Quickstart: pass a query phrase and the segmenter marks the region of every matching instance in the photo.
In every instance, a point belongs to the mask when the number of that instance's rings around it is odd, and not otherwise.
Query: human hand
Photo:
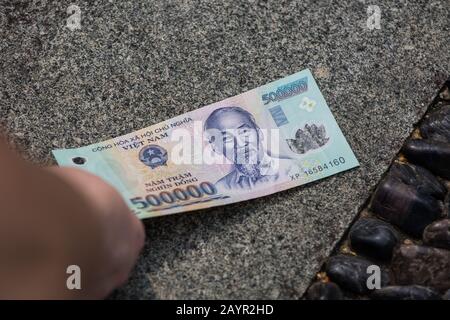
[[[145,235],[143,225],[130,211],[120,195],[115,189],[101,179],[84,171],[70,168],[41,168],[25,162],[7,147],[0,138],[0,208],[0,298],[15,299],[65,299],[69,298],[88,299],[104,298],[113,290],[125,282],[143,246]],[[81,271],[81,289],[69,290],[67,286],[67,268],[71,265],[78,265]]]
[[[97,223],[95,230],[100,236],[100,243],[93,245],[92,250],[88,248],[77,248],[81,250],[90,251],[91,256],[86,258],[96,263],[89,263],[89,270],[84,270],[84,285],[86,289],[82,298],[103,298],[114,289],[124,284],[132,269],[144,244],[145,234],[142,222],[131,212],[119,193],[114,188],[98,177],[81,170],[73,168],[67,168],[51,167],[46,170],[66,182],[80,193],[90,208],[90,214],[94,215]],[[82,253],[82,259],[86,259]],[[76,253],[80,253],[77,249]]]

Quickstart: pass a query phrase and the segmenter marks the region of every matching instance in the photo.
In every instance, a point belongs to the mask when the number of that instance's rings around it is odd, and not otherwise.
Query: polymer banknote
[[[54,150],[53,153],[59,165],[80,168],[101,177],[112,185],[120,192],[132,211],[142,219],[224,205],[265,196],[314,181],[359,166],[358,162],[335,120],[310,71],[305,70],[238,95],[119,137],[79,148]]]

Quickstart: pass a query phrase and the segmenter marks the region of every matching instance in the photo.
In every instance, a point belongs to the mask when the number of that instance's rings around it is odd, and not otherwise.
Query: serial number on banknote
[[[319,165],[312,167],[304,169],[304,173],[308,176],[316,174],[325,171],[343,164],[345,164],[345,158],[341,156],[341,157],[331,160],[327,163],[323,163],[322,165]]]

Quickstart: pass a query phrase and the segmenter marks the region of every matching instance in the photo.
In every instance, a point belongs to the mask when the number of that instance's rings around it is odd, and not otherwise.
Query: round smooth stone
[[[420,127],[420,130],[422,137],[435,141],[450,143],[450,106],[445,105],[439,108],[428,114]]]
[[[425,230],[423,236],[423,240],[425,244],[436,247],[445,249],[450,250],[450,219],[445,219],[443,220],[437,221],[428,226]]]
[[[428,169],[432,172],[446,179],[450,179],[450,166],[448,165],[450,162],[450,142],[433,141],[426,139],[414,139],[406,142],[402,150],[403,153],[409,161],[422,166]]]
[[[359,257],[344,255],[337,255],[330,258],[329,259],[326,265],[326,274],[341,287],[355,293],[362,294],[370,291],[367,282],[368,278],[372,275],[369,268],[373,263],[366,259]],[[381,287],[386,286],[390,281],[388,273],[380,268],[380,281]]]
[[[315,282],[308,290],[306,296],[307,300],[342,300],[343,296],[342,292],[338,285],[332,282]]]
[[[409,244],[403,244],[394,250],[391,266],[396,283],[402,285],[420,285],[432,288],[441,292],[450,289],[450,251],[432,247]]]
[[[421,167],[410,164],[406,164],[395,163],[386,176],[380,183],[372,199],[371,206],[372,211],[385,220],[397,226],[403,231],[416,238],[421,238],[424,228],[434,221],[442,217],[443,209],[443,203],[446,193],[446,188],[442,183],[427,170]]]
[[[441,300],[439,293],[432,289],[422,286],[414,285],[409,286],[389,286],[373,291],[371,295],[370,294],[371,299],[380,300]]]
[[[388,261],[391,259],[393,250],[399,240],[397,232],[388,224],[377,219],[369,218],[361,218],[352,227],[349,234],[349,237],[351,248],[356,252],[367,257],[382,261]]]
[[[449,291],[448,289],[444,295],[443,294],[443,299],[446,300],[450,300],[450,288]]]

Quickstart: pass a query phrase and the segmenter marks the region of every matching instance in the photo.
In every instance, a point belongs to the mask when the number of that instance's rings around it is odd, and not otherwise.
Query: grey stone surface
[[[204,1],[77,1],[1,1],[0,6],[0,122],[10,134],[11,139],[31,161],[41,164],[54,164],[50,151],[55,148],[76,147],[121,135],[242,92],[306,68],[311,69],[329,105],[361,164],[360,168],[305,186],[253,201],[187,214],[181,214],[147,221],[147,243],[129,283],[113,294],[113,298],[299,298],[320,266],[362,205],[449,72],[449,1],[348,1]],[[81,6],[81,30],[70,31],[66,26],[67,8],[72,2]],[[369,30],[366,26],[368,4],[377,4],[381,10],[381,29]]]

